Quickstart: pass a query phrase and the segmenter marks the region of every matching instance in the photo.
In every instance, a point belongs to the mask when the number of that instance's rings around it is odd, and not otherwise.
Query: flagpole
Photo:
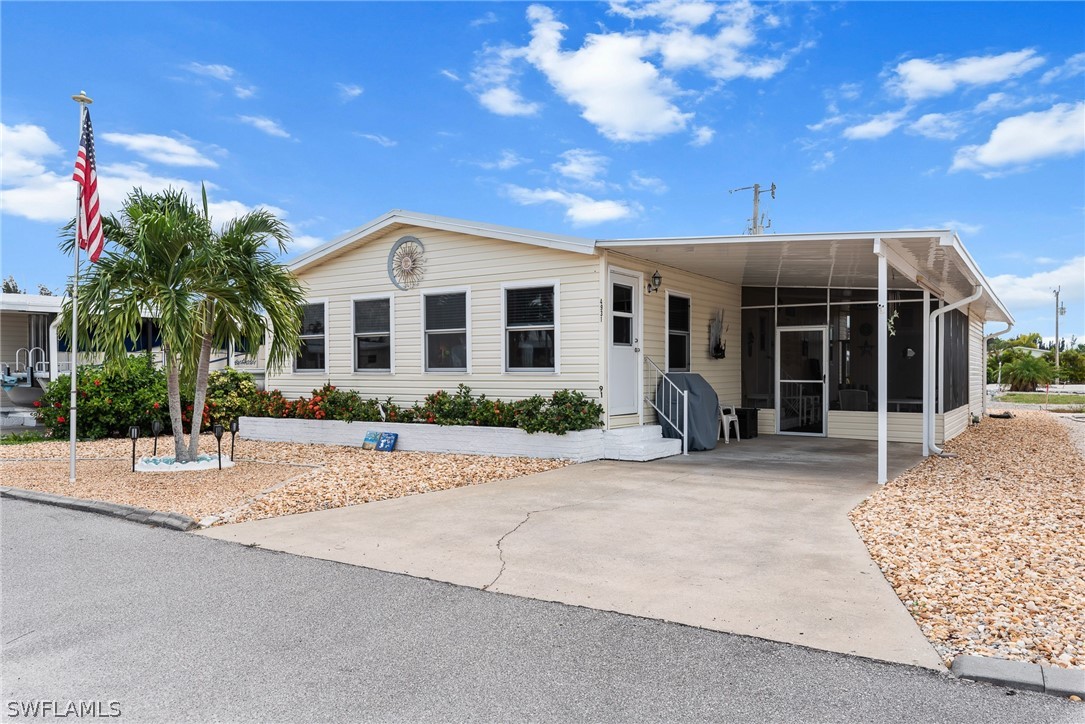
[[[70,426],[69,483],[76,483],[76,440],[77,390],[77,359],[78,339],[77,306],[79,275],[79,226],[82,209],[82,196],[83,186],[79,185],[76,198],[77,204],[74,233],[76,242],[73,249],[74,267],[72,290],[72,310],[70,344],[70,398],[69,421]],[[82,130],[86,106],[94,102],[81,90],[78,95],[73,95],[72,99],[80,105],[79,129],[79,139],[82,140]]]

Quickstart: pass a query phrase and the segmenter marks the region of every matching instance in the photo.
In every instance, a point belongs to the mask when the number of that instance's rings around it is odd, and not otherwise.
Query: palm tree
[[[125,339],[137,337],[143,316],[155,317],[161,335],[170,414],[177,461],[196,459],[212,347],[270,338],[267,357],[269,368],[281,367],[297,349],[304,295],[299,283],[288,270],[277,264],[266,242],[273,239],[281,252],[289,238],[288,228],[266,211],[254,211],[228,223],[217,233],[213,228],[205,206],[202,213],[184,192],[171,189],[150,195],[137,188],[127,198],[120,216],[103,217],[103,232],[110,246],[79,282],[80,342],[104,353],[107,361],[125,356]],[[181,381],[195,379],[191,436],[186,445],[182,423]],[[62,247],[70,252],[74,246],[73,225],[69,224]],[[71,319],[69,300],[64,320]],[[269,322],[277,334],[269,335]]]
[[[266,366],[274,371],[295,358],[300,345],[299,337],[305,294],[303,288],[291,272],[277,262],[268,245],[269,240],[276,242],[278,253],[285,253],[290,237],[288,228],[270,212],[259,209],[227,222],[218,233],[213,230],[202,257],[207,292],[197,311],[199,345],[193,405],[193,433],[190,440],[189,458],[194,460],[198,453],[198,432],[206,397],[211,349],[257,343],[262,339],[268,340],[265,356]],[[210,222],[205,187],[202,192],[204,217]]]
[[[1011,391],[1024,391],[1028,392],[1035,391],[1037,386],[1050,383],[1054,377],[1054,368],[1045,360],[1028,354],[1024,354],[1003,367],[1003,375],[1011,384]]]

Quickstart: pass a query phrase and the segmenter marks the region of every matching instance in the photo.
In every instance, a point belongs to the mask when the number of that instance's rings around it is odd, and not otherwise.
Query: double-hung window
[[[504,288],[506,367],[507,371],[555,371],[557,351],[556,316],[556,286],[552,285]]]
[[[669,372],[690,372],[690,361],[691,301],[689,297],[668,292],[667,299],[667,367]]]
[[[353,301],[354,344],[354,370],[361,372],[391,372],[393,355],[392,314],[392,297],[385,297],[357,298]]]
[[[301,344],[295,362],[295,371],[326,371],[326,335],[325,331],[326,315],[326,303],[322,301],[306,304],[303,308],[303,316],[300,334]]]
[[[426,371],[468,371],[468,297],[467,292],[429,293],[423,296],[424,315],[425,367]]]

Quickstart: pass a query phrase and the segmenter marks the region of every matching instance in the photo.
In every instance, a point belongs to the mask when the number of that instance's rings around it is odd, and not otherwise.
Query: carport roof
[[[927,288],[949,303],[971,296],[977,286],[982,288],[983,296],[971,305],[987,321],[1014,322],[1012,317],[955,233],[949,230],[910,230],[901,231],[682,237],[602,240],[596,242],[596,248],[619,251],[650,262],[746,286],[877,288],[878,264],[874,251],[878,243],[886,255],[892,272],[888,287],[896,289]]]

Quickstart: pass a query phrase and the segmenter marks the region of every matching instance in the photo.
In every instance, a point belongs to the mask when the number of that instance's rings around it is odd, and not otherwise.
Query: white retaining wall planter
[[[413,423],[352,422],[251,417],[241,417],[238,434],[242,439],[266,441],[350,446],[361,447],[366,433],[372,431],[399,433],[396,451],[438,452],[552,459],[567,459],[580,462],[602,459],[604,455],[603,434],[601,429],[572,432],[561,435],[549,433],[527,433],[519,429],[475,426],[443,426]]]

